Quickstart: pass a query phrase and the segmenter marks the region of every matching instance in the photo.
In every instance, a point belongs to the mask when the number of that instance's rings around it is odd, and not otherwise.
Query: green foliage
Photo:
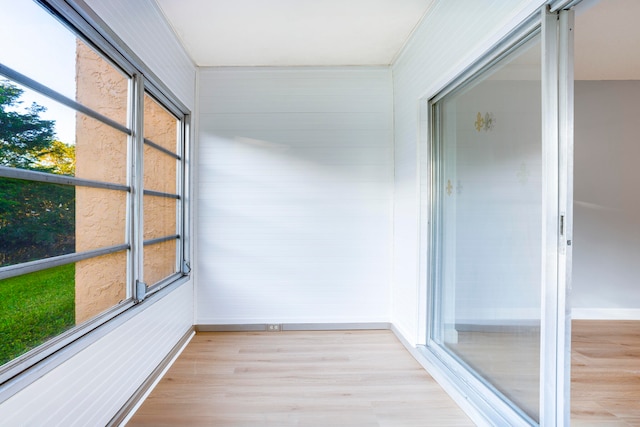
[[[0,178],[0,266],[14,264],[73,252],[75,248],[75,187],[58,185],[14,179]],[[0,165],[8,167],[33,170],[57,174],[73,175],[75,168],[75,147],[55,140],[54,120],[42,120],[39,116],[45,109],[35,103],[22,112],[17,111],[23,91],[6,81],[0,83]]]
[[[75,284],[74,286],[75,264],[69,264],[8,279],[0,280],[0,365],[5,363],[23,354],[47,340],[67,330],[75,325],[74,314]]]
[[[75,162],[76,158],[75,153],[75,146],[66,144],[55,139],[47,148],[43,149],[36,153],[38,167],[42,168],[51,173],[74,176],[75,172]]]
[[[58,185],[12,179],[0,179],[0,233],[2,237],[0,241],[0,265],[9,265],[74,252],[75,248],[75,187]]]
[[[28,169],[38,169],[37,164],[38,160],[37,153],[50,147],[55,138],[54,121],[40,119],[39,115],[45,108],[34,103],[23,112],[14,111],[22,102],[18,100],[24,91],[5,81],[0,83],[0,165]]]

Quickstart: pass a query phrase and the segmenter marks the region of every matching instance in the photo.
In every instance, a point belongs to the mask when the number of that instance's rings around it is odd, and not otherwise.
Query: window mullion
[[[144,173],[143,169],[144,163],[143,155],[144,151],[144,81],[142,76],[138,74],[132,80],[132,88],[131,117],[133,133],[132,137],[131,176],[131,207],[132,215],[130,219],[132,248],[130,255],[130,266],[131,276],[130,280],[133,299],[140,302],[144,299],[146,287],[138,286],[138,283],[143,283],[144,277],[143,265],[144,223],[144,210],[143,206],[144,194]]]
[[[180,140],[178,145],[180,152],[178,153],[181,159],[178,163],[177,186],[183,197],[179,199],[176,213],[177,217],[177,231],[180,236],[186,236],[186,232],[188,213],[185,197],[188,190],[187,185],[189,181],[187,177],[188,172],[186,151],[188,135],[188,117],[184,117],[179,123],[179,132]],[[188,248],[188,239],[182,238],[177,249],[177,254],[178,270],[185,274],[190,273],[190,264]]]

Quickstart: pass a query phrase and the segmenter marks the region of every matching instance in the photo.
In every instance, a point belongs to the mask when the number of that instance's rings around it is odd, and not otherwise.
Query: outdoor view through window
[[[35,2],[28,1],[0,0],[3,22],[0,28],[0,365],[8,364],[46,342],[125,302],[131,302],[134,282],[146,276],[149,286],[179,271],[180,214],[180,121],[149,96],[145,94],[144,123],[152,132],[145,132],[144,161],[134,162],[136,128],[132,118],[132,78]],[[144,196],[137,203],[133,198],[135,183],[131,179],[144,164]],[[133,244],[135,232],[144,237],[144,267],[136,264],[132,252],[142,252],[143,241]],[[152,219],[147,231],[135,231],[144,222],[133,217],[135,211]]]

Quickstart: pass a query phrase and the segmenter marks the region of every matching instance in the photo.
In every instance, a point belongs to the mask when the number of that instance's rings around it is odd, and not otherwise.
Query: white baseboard
[[[349,323],[265,323],[243,324],[201,324],[195,325],[196,332],[231,332],[254,331],[319,331],[342,330],[389,330],[391,326],[389,322],[353,322]],[[272,330],[270,326],[276,326]]]
[[[577,320],[640,320],[640,309],[605,308],[572,308],[572,319]]]

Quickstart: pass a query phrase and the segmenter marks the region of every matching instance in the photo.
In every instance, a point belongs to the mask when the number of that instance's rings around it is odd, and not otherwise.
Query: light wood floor
[[[617,427],[640,426],[640,321],[574,321],[572,323],[572,385],[571,392],[572,426],[587,427]]]
[[[333,332],[198,333],[131,420],[127,426],[234,426],[251,427],[272,426],[276,427],[297,426],[339,427],[378,426],[400,427],[407,426],[470,426],[474,425],[451,399],[412,357],[390,331],[331,331]]]
[[[250,427],[273,426],[469,426],[473,424],[403,347],[389,331],[337,332],[199,333],[131,420],[128,426],[237,426]],[[574,321],[572,339],[572,427],[617,427],[640,426],[640,321]]]

